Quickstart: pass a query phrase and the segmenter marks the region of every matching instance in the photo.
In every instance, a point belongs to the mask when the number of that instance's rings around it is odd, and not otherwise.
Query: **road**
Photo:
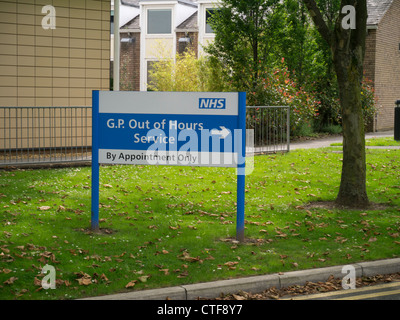
[[[333,291],[324,293],[308,295],[304,295],[291,297],[284,297],[280,300],[400,300],[400,281],[394,281],[394,282],[370,286],[360,288],[352,290],[347,290]]]

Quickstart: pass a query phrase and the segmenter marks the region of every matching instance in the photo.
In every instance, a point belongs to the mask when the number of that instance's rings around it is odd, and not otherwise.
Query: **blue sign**
[[[238,239],[242,239],[244,232],[244,201],[245,137],[246,93],[150,92],[133,92],[93,91],[92,195],[92,229],[98,229],[99,175],[99,164],[140,164],[163,165],[205,166],[236,167],[238,172],[238,220],[237,229]]]
[[[159,92],[155,93],[141,92],[99,92],[99,111],[97,115],[98,135],[99,163],[112,164],[148,164],[237,167],[240,161],[245,161],[241,154],[242,148],[242,130],[239,124],[239,93],[193,93]]]

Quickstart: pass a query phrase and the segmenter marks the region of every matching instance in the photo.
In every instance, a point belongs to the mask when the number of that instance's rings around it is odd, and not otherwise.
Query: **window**
[[[150,34],[171,34],[172,32],[172,13],[171,9],[149,9],[148,12],[147,19],[148,17],[147,26],[147,33]]]
[[[210,24],[209,23],[210,20],[216,11],[216,9],[206,9],[206,28],[205,32],[208,33],[214,33],[214,32]]]
[[[113,36],[114,32],[114,12],[112,9],[110,19],[110,31]]]
[[[178,42],[179,44],[178,48],[178,52],[179,54],[183,54],[188,47],[192,44],[192,41],[190,37],[182,37],[184,38],[179,38]]]

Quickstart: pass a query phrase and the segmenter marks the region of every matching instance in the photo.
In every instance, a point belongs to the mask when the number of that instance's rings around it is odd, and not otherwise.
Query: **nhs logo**
[[[200,98],[199,101],[199,109],[218,109],[216,110],[222,109],[226,109],[226,99],[224,98]]]

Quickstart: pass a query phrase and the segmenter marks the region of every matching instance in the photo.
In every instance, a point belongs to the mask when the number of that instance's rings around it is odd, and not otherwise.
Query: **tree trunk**
[[[339,84],[340,100],[342,111],[343,143],[343,161],[340,187],[336,202],[340,205],[358,207],[365,207],[369,204],[366,188],[366,164],[365,143],[364,124],[361,105],[361,82],[358,76],[358,72],[354,70],[356,66],[349,66],[352,71],[343,73],[343,69],[337,70],[338,79]]]
[[[361,93],[367,24],[367,0],[341,0],[340,11],[333,31],[327,26],[315,0],[303,0],[319,32],[331,48],[333,55],[333,60],[337,76],[342,114],[343,138],[343,159],[341,181],[339,192],[336,199],[336,204],[355,207],[367,207],[369,203],[366,188],[366,164],[365,145],[364,124],[362,112]],[[342,23],[346,13],[342,11],[345,6],[353,6],[357,15],[351,18],[356,20],[355,27],[343,27]]]
[[[362,109],[361,96],[364,64],[366,29],[366,3],[360,6],[360,2],[356,4],[357,14],[357,28],[353,30],[344,30],[341,25],[341,18],[336,24],[334,36],[335,40],[332,45],[333,55],[333,59],[338,81],[340,101],[342,112],[343,142],[343,159],[341,181],[339,192],[336,199],[336,204],[355,207],[367,207],[369,204],[366,187],[366,165],[365,142],[365,133]]]

